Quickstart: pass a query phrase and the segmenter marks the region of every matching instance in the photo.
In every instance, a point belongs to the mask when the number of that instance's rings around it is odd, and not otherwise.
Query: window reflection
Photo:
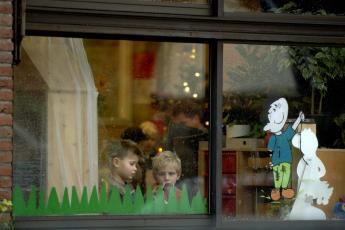
[[[331,0],[333,1],[325,0],[318,1],[308,0],[299,1],[297,0],[240,0],[224,0],[224,12],[258,12],[277,13],[300,14],[328,15],[345,15],[345,5],[343,1],[337,0]]]
[[[222,155],[223,169],[223,215],[228,218],[275,219],[335,219],[334,207],[339,204],[339,199],[343,193],[344,173],[334,169],[344,161],[343,123],[342,119],[345,109],[343,101],[344,93],[344,79],[345,49],[338,47],[300,47],[232,44],[225,44],[224,49],[223,114],[225,143]],[[279,121],[277,113],[284,107],[286,115]],[[291,160],[282,157],[286,151]],[[281,123],[277,130],[271,125]],[[285,134],[287,138],[285,143],[281,138]],[[280,103],[282,97],[287,103]],[[291,177],[285,177],[291,170]]]
[[[140,0],[138,1],[147,2],[153,2],[158,3],[156,2],[169,3],[180,3],[197,4],[204,4],[208,3],[208,0]]]
[[[89,213],[134,214],[199,214],[207,212],[206,196],[200,184],[208,180],[199,170],[198,150],[200,142],[208,140],[208,117],[207,78],[208,74],[207,61],[207,46],[203,44],[189,43],[170,43],[111,40],[39,37],[26,37],[23,42],[23,63],[15,69],[16,90],[15,117],[17,134],[14,139],[14,173],[15,195],[28,202],[41,202],[40,210],[33,210],[41,215],[49,213],[57,215]],[[23,208],[15,210],[15,215],[31,215],[32,209]],[[22,177],[27,170],[36,172]],[[58,204],[61,209],[50,210]],[[36,189],[40,195],[36,196]],[[47,202],[46,207],[42,202]]]

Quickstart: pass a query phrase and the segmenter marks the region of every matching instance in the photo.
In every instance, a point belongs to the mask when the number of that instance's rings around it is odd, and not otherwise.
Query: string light
[[[195,59],[196,57],[196,55],[192,54],[190,56],[191,59]]]
[[[196,49],[194,47],[192,50],[192,53],[196,53]]]
[[[184,91],[187,93],[191,92],[190,91],[190,86],[189,88],[188,86],[184,88]]]
[[[195,75],[195,77],[200,77],[200,73],[198,72],[196,72]]]
[[[194,98],[197,98],[198,96],[197,92],[196,94],[195,92],[193,95]]]
[[[183,86],[185,87],[188,86],[188,82],[183,82]]]
[[[205,124],[207,126],[209,126],[209,121],[206,121]]]

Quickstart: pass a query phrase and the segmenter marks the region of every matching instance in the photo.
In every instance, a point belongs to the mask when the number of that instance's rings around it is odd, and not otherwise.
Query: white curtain
[[[47,99],[47,175],[47,192],[50,192],[52,186],[56,188],[61,199],[65,187],[70,189],[75,185],[80,192],[83,186],[87,186],[90,194],[93,186],[98,184],[98,147],[97,116],[97,96],[98,94],[84,48],[82,39],[70,38],[42,37],[26,37],[23,41],[23,47],[28,54],[31,60],[48,86]]]

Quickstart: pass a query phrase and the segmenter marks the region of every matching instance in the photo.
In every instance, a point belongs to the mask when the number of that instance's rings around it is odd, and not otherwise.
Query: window
[[[97,179],[101,182],[105,161],[102,157],[102,149],[113,136],[120,137],[121,133],[118,128],[124,129],[152,117],[152,109],[140,109],[152,86],[136,83],[150,80],[150,65],[141,63],[152,63],[152,52],[166,45],[187,47],[189,54],[194,48],[203,50],[202,64],[184,69],[184,73],[193,73],[186,82],[171,78],[179,83],[174,89],[181,91],[178,95],[194,92],[190,86],[193,81],[201,82],[196,74],[197,66],[203,66],[201,90],[204,109],[203,124],[208,130],[207,140],[198,143],[198,183],[201,197],[206,198],[207,215],[167,215],[151,216],[134,215],[118,216],[110,215],[59,217],[16,217],[16,227],[23,228],[30,226],[45,228],[52,226],[63,228],[67,223],[74,227],[94,228],[161,227],[184,228],[188,227],[229,228],[281,227],[296,228],[335,227],[344,228],[344,222],[338,214],[332,213],[331,208],[343,204],[336,199],[341,198],[343,178],[324,155],[333,154],[332,161],[342,162],[341,125],[342,101],[335,98],[342,98],[343,79],[338,78],[327,81],[327,92],[321,98],[318,89],[310,85],[310,73],[320,71],[319,66],[301,64],[303,59],[316,61],[325,57],[342,57],[345,37],[340,3],[329,4],[326,8],[327,16],[310,15],[308,6],[302,16],[293,14],[256,14],[249,12],[238,14],[238,8],[226,8],[230,1],[210,1],[206,4],[158,2],[162,10],[156,12],[152,2],[136,1],[134,5],[112,1],[89,1],[82,4],[78,1],[32,1],[27,4],[26,30],[27,38],[33,35],[64,38],[83,38],[83,43],[90,68],[88,81],[79,91],[95,90],[97,95],[97,125],[97,137],[98,154]],[[307,216],[302,226],[299,221],[284,221],[286,212],[294,208],[295,198],[284,199],[279,188],[280,201],[271,201],[275,166],[270,167],[271,157],[265,141],[273,151],[268,134],[262,132],[268,120],[267,114],[273,102],[281,97],[285,98],[289,107],[287,127],[299,117],[299,111],[303,111],[305,120],[298,125],[299,130],[309,127],[314,130],[319,144],[316,154],[326,169],[326,176],[319,179],[319,184],[328,191],[333,190],[327,205],[317,206],[310,202],[311,209],[317,208],[326,214],[327,220],[316,221]],[[110,99],[101,94],[100,87],[104,86],[102,79],[113,72],[132,73],[132,93],[127,92],[126,78],[111,78]],[[131,60],[133,69],[117,69],[112,65],[106,68],[91,67],[100,60],[109,65],[109,59],[89,54],[97,51],[111,54],[115,63],[130,66],[125,60]],[[299,191],[297,169],[304,149],[292,148],[293,161],[290,167],[292,188]],[[171,68],[173,72],[189,63],[180,57],[181,67],[172,68],[174,62],[156,57],[153,75],[163,81],[169,79],[168,75],[154,75],[161,68]],[[330,112],[330,120],[338,119],[336,123],[319,126],[311,111],[317,112],[321,104],[321,111]],[[239,135],[229,134],[235,120],[246,120],[252,124]],[[41,143],[46,143],[49,137],[44,127],[50,127],[44,119],[38,119],[35,132],[43,137]],[[35,96],[30,91],[22,103],[24,107],[33,101],[43,105],[47,104],[47,96]],[[168,97],[148,97],[158,102],[152,104],[166,106],[173,95]],[[143,117],[126,107],[122,100],[131,100]],[[259,8],[254,12],[271,12],[276,8],[264,9],[263,4],[269,1],[260,1]],[[34,113],[43,118],[49,117],[49,109],[38,110]],[[33,85],[45,93],[45,81],[39,80]],[[116,46],[121,43],[125,48],[112,53],[113,48],[107,48],[110,43]],[[337,70],[337,76],[343,76],[344,70],[332,67],[330,73]],[[162,84],[156,89],[163,90],[173,88],[170,84]],[[39,171],[44,174],[50,168],[41,164]],[[330,49],[338,55],[325,55],[324,50]],[[50,145],[45,145],[40,151],[48,154]],[[59,78],[68,88],[74,85]],[[329,59],[342,68],[340,60]],[[285,1],[271,1],[280,7]],[[254,87],[248,79],[257,78]],[[316,58],[312,58],[319,49],[321,53]],[[327,135],[319,130],[325,126]],[[32,178],[37,181],[47,180],[43,178]],[[315,7],[315,15],[322,8]],[[30,192],[23,196],[30,200]],[[317,83],[323,85],[322,81],[316,78]],[[237,107],[237,115],[231,110]],[[136,97],[140,93],[146,97]],[[289,168],[284,164],[284,172]],[[84,196],[75,192],[79,198]],[[329,16],[333,13],[340,17]],[[191,10],[185,10],[192,4]],[[123,87],[115,89],[121,83]],[[184,147],[181,143],[176,147]],[[72,125],[78,125],[79,120]]]
[[[200,170],[198,156],[199,145],[208,140],[208,104],[207,85],[208,71],[206,54],[208,50],[206,44],[192,43],[155,42],[47,37],[28,37],[23,40],[23,62],[16,68],[15,77],[16,84],[15,123],[16,135],[14,139],[14,167],[15,201],[23,200],[27,207],[21,209],[15,208],[14,213],[18,215],[40,215],[51,214],[55,215],[91,213],[130,214],[179,214],[183,213],[198,214],[207,213],[207,199],[200,185],[208,183],[207,174]],[[39,201],[32,198],[37,191],[41,197]],[[126,199],[130,199],[129,203],[134,206],[127,207]],[[57,208],[53,205],[59,204],[61,208]],[[172,190],[176,190],[176,194],[172,195]]]
[[[62,11],[67,10],[71,12],[78,12],[81,8],[84,12],[87,11],[91,12],[94,11],[102,12],[108,14],[113,14],[113,12],[117,12],[121,13],[125,12],[140,13],[168,14],[172,14],[179,15],[177,14],[196,15],[210,15],[210,2],[207,0],[90,0],[84,1],[74,0],[70,1],[62,0],[51,1],[47,0],[28,0],[28,4],[30,8],[39,9],[44,9],[48,4],[50,8],[55,10]]]
[[[271,45],[254,45],[225,43],[224,48],[223,109],[225,144],[222,153],[222,184],[223,216],[226,218],[298,220],[315,219],[331,219],[339,217],[339,200],[344,192],[343,184],[344,180],[343,173],[333,170],[344,163],[343,115],[344,104],[340,98],[344,98],[344,74],[342,64],[345,60],[345,49],[341,47],[275,46]],[[286,138],[288,145],[284,144],[283,138]]]
[[[323,1],[325,0],[318,1],[310,1],[306,0],[300,1],[275,0],[271,1],[267,0],[262,1],[252,0],[238,1],[240,0],[224,0],[224,12],[251,12],[278,13],[301,14],[328,15],[339,16],[343,16],[345,11],[345,6],[343,2],[335,0],[331,1]]]

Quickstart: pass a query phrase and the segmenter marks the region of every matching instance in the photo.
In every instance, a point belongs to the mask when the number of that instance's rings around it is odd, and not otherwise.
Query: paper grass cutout
[[[300,149],[303,155],[297,166],[298,184],[297,195],[291,211],[287,219],[302,220],[311,220],[326,219],[325,213],[320,209],[312,205],[315,198],[318,205],[327,205],[330,197],[333,192],[333,187],[330,188],[327,181],[321,181],[320,178],[324,176],[326,172],[325,166],[316,154],[318,146],[318,141],[316,135],[308,128],[302,130],[301,134],[296,134],[292,140],[292,145],[299,149]]]
[[[185,184],[182,188],[181,197],[178,201],[173,187],[170,188],[168,201],[164,201],[164,195],[162,187],[158,187],[155,197],[149,186],[145,198],[138,186],[135,193],[131,193],[130,188],[126,187],[124,196],[121,198],[119,190],[115,186],[111,188],[110,194],[107,193],[106,185],[102,185],[98,197],[98,190],[95,185],[92,189],[90,199],[88,199],[88,192],[86,187],[83,188],[80,201],[79,199],[76,187],[72,187],[71,199],[67,188],[65,187],[61,203],[54,187],[50,191],[46,204],[45,194],[38,191],[36,187],[32,187],[27,201],[25,201],[23,192],[19,186],[15,186],[13,194],[13,216],[33,216],[56,215],[98,214],[127,215],[178,214],[203,214],[207,213],[207,205],[199,191],[193,198],[191,204],[188,198],[188,192]]]
[[[268,119],[269,121],[264,128],[264,131],[269,131],[273,134],[270,138],[267,147],[269,151],[272,151],[272,158],[274,181],[274,189],[272,189],[271,196],[272,200],[276,201],[280,199],[281,195],[285,198],[291,198],[295,195],[293,189],[288,188],[291,176],[291,172],[292,154],[290,144],[290,142],[294,135],[296,129],[300,123],[300,122],[304,120],[304,115],[301,111],[293,125],[289,125],[284,131],[283,128],[287,120],[288,114],[288,104],[285,98],[280,98],[272,103],[268,111]],[[280,192],[281,188],[283,190]]]

